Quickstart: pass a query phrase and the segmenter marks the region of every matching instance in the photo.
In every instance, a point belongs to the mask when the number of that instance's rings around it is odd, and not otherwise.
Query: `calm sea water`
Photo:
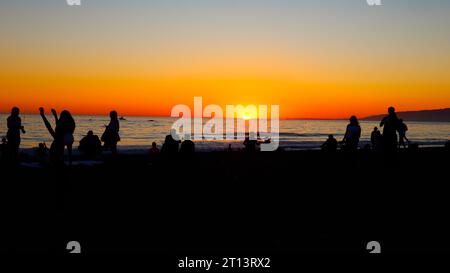
[[[329,134],[334,134],[338,140],[342,138],[348,121],[338,120],[280,120],[280,146],[287,150],[312,149],[319,148]],[[171,126],[175,119],[171,118],[149,117],[125,117],[127,119],[120,122],[121,128],[120,133],[122,141],[118,144],[121,151],[128,152],[145,151],[154,140],[158,145],[162,145],[165,137],[170,131]],[[414,122],[406,122],[409,128],[408,136],[410,140],[423,146],[440,146],[450,139],[450,123]],[[36,147],[39,142],[51,143],[51,139],[39,115],[21,115],[27,133],[22,136],[22,148],[27,149]],[[77,127],[75,133],[75,147],[84,135],[90,130],[100,136],[109,120],[107,116],[75,116]],[[230,142],[235,150],[243,147],[241,141],[197,141],[196,146],[199,151],[225,150]],[[362,121],[362,137],[361,147],[369,141],[371,132],[374,126],[378,126],[378,122]],[[5,136],[7,131],[6,124],[7,115],[0,113],[0,136]],[[49,120],[52,116],[48,115]]]

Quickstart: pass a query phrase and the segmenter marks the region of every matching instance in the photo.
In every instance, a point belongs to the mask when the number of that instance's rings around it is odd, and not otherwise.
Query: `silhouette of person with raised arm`
[[[371,134],[371,141],[372,149],[376,151],[380,151],[382,147],[382,136],[380,130],[379,131],[378,127],[374,127],[374,129]]]
[[[395,111],[395,107],[389,107],[388,110],[388,115],[382,119],[380,123],[380,127],[383,127],[383,146],[386,151],[395,151],[397,148],[398,139],[397,136],[397,131],[399,127],[399,120]]]
[[[327,137],[329,138],[322,144],[321,149],[324,151],[328,152],[332,152],[336,151],[338,146],[338,141],[333,137],[335,136],[331,134]]]
[[[64,165],[64,146],[65,148],[64,139],[64,135],[65,133],[63,127],[60,122],[57,123],[54,130],[45,115],[45,111],[43,107],[39,107],[39,111],[42,119],[48,131],[52,137],[53,141],[50,147],[50,162],[57,166]]]
[[[119,135],[120,127],[118,116],[118,113],[114,110],[110,112],[110,122],[106,127],[104,132],[101,138],[101,141],[105,143],[103,147],[108,150],[108,149],[111,150],[112,154],[115,155],[117,154],[117,143],[121,140]]]
[[[347,126],[346,131],[344,135],[343,141],[345,150],[350,151],[354,151],[358,149],[359,142],[361,135],[361,128],[359,124],[359,122],[356,116],[351,116],[349,120],[349,124]]]
[[[90,159],[94,158],[101,153],[101,149],[102,145],[100,140],[98,136],[94,134],[92,130],[90,130],[85,137],[83,137],[80,141],[78,149],[81,154],[86,158]]]
[[[76,126],[75,120],[73,118],[70,112],[66,110],[64,110],[60,113],[60,117],[59,118],[55,109],[51,109],[51,111],[53,115],[55,120],[56,128],[58,128],[58,130],[61,130],[61,134],[63,134],[63,149],[67,146],[69,165],[73,164],[72,163],[72,149],[74,141],[74,137],[73,136]]]
[[[22,126],[22,122],[20,116],[20,109],[17,107],[13,107],[10,115],[7,119],[7,125],[8,129],[6,138],[7,140],[8,153],[10,157],[11,162],[15,162],[18,158],[19,149],[21,141],[21,132],[25,134],[24,126]]]
[[[407,142],[409,146],[409,141],[407,137],[406,136],[406,132],[408,131],[408,127],[407,126],[404,122],[403,119],[399,119],[399,125],[397,130],[399,135],[399,143],[398,147],[400,148],[402,145],[404,149],[405,147],[406,149],[406,143]],[[404,141],[406,140],[406,142]]]

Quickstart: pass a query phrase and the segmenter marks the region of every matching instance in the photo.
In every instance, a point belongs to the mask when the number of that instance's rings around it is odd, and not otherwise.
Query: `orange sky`
[[[200,10],[180,8],[174,4],[145,10],[137,5],[130,7],[120,6],[119,2],[109,7],[92,5],[78,11],[68,10],[65,6],[48,8],[36,5],[33,11],[10,2],[0,12],[0,34],[3,41],[0,45],[0,112],[8,112],[12,106],[19,106],[23,112],[36,112],[39,106],[69,109],[74,114],[106,114],[112,109],[118,110],[121,115],[147,115],[168,116],[176,103],[192,105],[194,96],[202,96],[205,104],[256,104],[279,104],[281,118],[346,118],[353,113],[361,117],[385,112],[388,106],[393,105],[400,111],[443,108],[450,107],[450,51],[449,30],[440,25],[448,20],[447,12],[436,6],[425,15],[388,5],[376,13],[364,6],[348,6],[348,10],[337,6],[330,8],[331,16],[320,16],[321,8],[312,3],[301,7],[284,1],[274,2],[269,1],[261,7],[243,6],[235,10],[222,3],[229,9],[217,9],[216,4],[203,4]]]

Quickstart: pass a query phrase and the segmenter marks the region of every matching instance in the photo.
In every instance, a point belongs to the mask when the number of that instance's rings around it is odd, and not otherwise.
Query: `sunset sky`
[[[365,0],[130,0],[82,0],[82,7],[69,7],[64,0],[1,0],[0,8],[0,112],[7,112],[15,104],[25,112],[37,112],[38,106],[66,108],[77,114],[104,114],[114,108],[124,115],[170,115],[171,108],[177,104],[193,104],[193,96],[202,96],[205,104],[279,104],[282,118],[342,118],[355,114],[361,117],[385,112],[388,106],[394,105],[400,110],[450,108],[450,0],[384,0],[382,7],[369,7]]]

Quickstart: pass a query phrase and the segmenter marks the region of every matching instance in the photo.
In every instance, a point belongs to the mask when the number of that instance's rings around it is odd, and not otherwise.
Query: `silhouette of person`
[[[47,155],[48,149],[45,143],[40,143],[38,144],[37,153],[37,157],[39,162],[44,163],[46,159]]]
[[[409,144],[409,141],[407,137],[406,136],[406,132],[408,131],[408,127],[407,126],[404,122],[403,119],[399,119],[399,125],[397,130],[399,135],[399,143],[398,147],[401,148],[399,147],[403,146],[403,148],[407,148],[406,147],[405,139],[408,144]]]
[[[94,158],[101,153],[101,142],[98,136],[94,134],[92,130],[90,130],[85,137],[83,137],[80,141],[78,149],[80,153],[81,153],[87,158]]]
[[[40,106],[39,111],[41,116],[48,131],[52,137],[53,141],[50,147],[50,162],[55,165],[64,165],[64,149],[65,145],[64,140],[65,131],[66,131],[65,127],[60,121],[56,123],[55,129],[53,129],[50,123],[46,117],[44,108]]]
[[[359,142],[361,135],[361,128],[359,124],[359,122],[356,116],[351,116],[349,120],[350,121],[348,125],[347,126],[345,134],[343,140],[344,145],[345,143],[345,150],[349,151],[353,151],[357,150],[359,143]]]
[[[172,135],[176,134],[175,133],[175,130],[171,130],[171,134],[167,135],[164,143],[161,150],[161,153],[166,154],[174,154],[178,153],[179,147],[179,143],[182,142],[178,140],[178,141],[174,139]]]
[[[18,158],[18,154],[21,141],[21,132],[25,134],[24,126],[22,126],[22,122],[20,116],[20,109],[17,107],[13,107],[10,115],[7,119],[7,125],[8,129],[6,138],[7,140],[8,153],[12,162],[15,162]]]
[[[51,109],[51,111],[54,117],[56,125],[57,130],[61,130],[61,134],[63,135],[63,149],[67,146],[69,165],[73,164],[72,163],[72,149],[74,141],[74,137],[73,136],[76,126],[75,120],[73,118],[70,112],[66,110],[64,110],[60,113],[60,117],[59,118],[55,109]]]
[[[3,137],[2,139],[2,143],[0,145],[0,159],[4,160],[7,152],[7,141],[6,137]]]
[[[117,153],[117,144],[120,140],[119,129],[120,131],[120,126],[117,112],[113,110],[113,111],[110,112],[110,123],[107,125],[105,130],[101,138],[101,141],[104,142],[104,148],[106,149],[110,149],[114,155],[118,154]]]
[[[50,147],[50,162],[55,165],[64,165],[64,132],[63,127],[60,122],[56,124],[55,128],[54,130],[52,126],[45,115],[45,111],[43,107],[39,107],[39,112],[43,121],[45,126],[52,137],[53,141]]]
[[[157,146],[156,142],[152,142],[152,147],[151,147],[149,152],[151,157],[153,158],[159,155],[160,151],[158,147]]]
[[[398,140],[396,131],[397,132],[399,125],[399,120],[395,111],[395,107],[389,107],[388,110],[388,115],[382,119],[380,123],[380,127],[383,127],[383,146],[385,150],[390,151],[395,151],[397,147]]]
[[[332,152],[337,150],[338,144],[337,140],[336,140],[332,134],[331,133],[328,137],[328,139],[323,143],[321,147],[323,151]]]
[[[243,143],[244,147],[244,151],[247,152],[251,153],[257,151],[257,146],[260,144],[256,138],[255,139],[254,133],[252,133],[251,138],[249,133],[247,133],[245,139]]]
[[[376,151],[378,151],[381,149],[382,145],[382,137],[381,133],[378,128],[379,127],[374,127],[374,128],[371,134],[371,141],[372,149]]]
[[[180,152],[181,153],[185,155],[191,155],[195,153],[195,145],[193,141],[189,139],[186,139],[181,143]]]
[[[233,151],[232,146],[233,145],[229,144],[227,150],[227,152],[232,152]]]

